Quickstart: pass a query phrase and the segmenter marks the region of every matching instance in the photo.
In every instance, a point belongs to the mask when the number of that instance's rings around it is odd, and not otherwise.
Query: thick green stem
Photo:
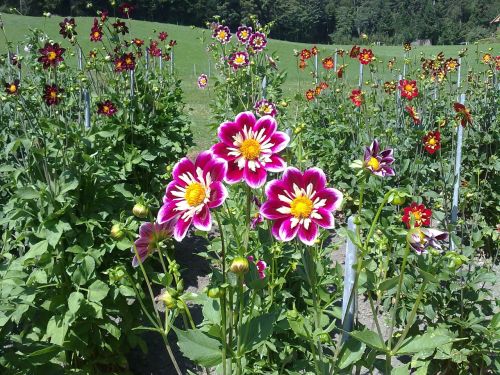
[[[238,276],[238,285],[237,296],[239,304],[238,311],[238,322],[237,327],[238,331],[237,348],[237,373],[238,375],[242,373],[242,364],[241,357],[245,355],[241,351],[243,331],[242,329],[244,306],[243,284],[244,280],[243,277],[243,273]]]

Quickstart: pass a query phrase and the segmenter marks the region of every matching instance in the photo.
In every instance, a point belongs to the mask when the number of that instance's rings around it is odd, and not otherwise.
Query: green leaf
[[[98,302],[104,299],[108,293],[109,292],[109,288],[105,283],[100,280],[96,280],[89,286],[88,293],[88,297],[89,301],[96,302]]]
[[[173,328],[177,335],[178,339],[178,345],[184,356],[192,360],[201,366],[210,367],[215,366],[222,362],[222,354],[220,342],[206,335],[202,332],[198,330],[190,330],[184,331],[174,328]]]
[[[432,350],[436,348],[448,344],[454,339],[445,333],[446,331],[441,330],[439,331],[433,331],[427,332],[422,335],[415,336],[408,339],[405,342],[399,349],[396,354],[400,355],[417,353],[421,351],[425,351]]]
[[[244,334],[242,344],[245,351],[246,352],[252,351],[262,344],[271,335],[273,331],[273,327],[276,320],[276,315],[273,313],[267,313],[254,318],[242,325],[240,335]]]
[[[68,329],[71,318],[69,313],[65,313],[67,314],[63,315],[52,316],[49,321],[47,325],[46,333],[46,337],[50,337],[50,342],[61,346],[63,345],[65,336]]]
[[[47,251],[48,247],[48,242],[47,240],[43,240],[31,246],[30,250],[23,256],[23,260],[26,260],[34,258],[43,254]]]
[[[340,369],[344,369],[354,364],[363,357],[366,347],[365,343],[359,341],[349,336],[349,338],[342,347],[340,354],[338,365]]]
[[[425,271],[420,268],[417,268],[419,273],[420,273],[424,280],[425,280],[430,283],[434,283],[438,282],[438,281],[437,277]]]
[[[28,200],[40,198],[40,194],[39,191],[29,187],[24,187],[17,189],[16,194],[16,195],[22,199]]]
[[[384,291],[393,289],[398,283],[399,279],[399,276],[397,276],[387,279],[381,283],[380,282],[379,289],[380,291]]]
[[[68,299],[68,308],[70,312],[74,314],[79,310],[82,300],[84,300],[84,297],[82,293],[76,291],[71,293]]]
[[[376,332],[369,330],[365,330],[363,331],[354,331],[350,333],[349,334],[358,340],[364,343],[370,347],[377,350],[384,352],[385,352],[386,348],[384,343],[381,339]]]

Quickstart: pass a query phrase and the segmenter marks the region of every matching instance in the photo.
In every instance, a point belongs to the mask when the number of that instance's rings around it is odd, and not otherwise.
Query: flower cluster
[[[122,55],[115,57],[114,64],[114,68],[115,72],[120,72],[134,70],[136,65],[135,57],[134,57],[133,53],[126,53]]]
[[[364,101],[364,93],[359,89],[353,89],[349,98],[353,103],[356,107],[360,107]]]

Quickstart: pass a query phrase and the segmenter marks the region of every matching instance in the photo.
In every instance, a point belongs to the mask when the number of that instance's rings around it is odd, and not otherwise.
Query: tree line
[[[378,41],[385,44],[397,44],[418,39],[428,39],[434,44],[455,44],[473,41],[491,36],[497,27],[489,22],[500,13],[500,0],[322,0],[149,0],[131,1],[127,2],[134,7],[132,17],[136,19],[204,27],[206,21],[218,16],[233,28],[240,24],[249,23],[249,17],[254,14],[263,23],[274,21],[271,37],[292,41],[315,43],[356,43],[364,34],[368,35],[371,41]],[[44,11],[63,16],[91,16],[101,9],[112,10],[114,1],[96,0],[4,0],[0,12],[14,6],[25,15],[41,15]],[[115,7],[123,3],[117,0]]]

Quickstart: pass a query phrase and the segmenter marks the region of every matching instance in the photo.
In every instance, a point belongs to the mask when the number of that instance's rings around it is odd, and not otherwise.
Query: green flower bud
[[[248,260],[244,257],[237,257],[233,259],[233,260],[230,267],[230,271],[236,274],[243,274],[249,271],[249,265]]]
[[[208,297],[215,299],[220,298],[222,295],[221,290],[218,288],[210,288],[207,293]]]
[[[110,234],[113,239],[118,241],[124,238],[125,232],[124,232],[122,224],[117,223],[113,225],[111,229]]]
[[[139,218],[146,218],[149,214],[149,209],[148,207],[141,203],[136,203],[133,208],[132,211],[135,216]]]

